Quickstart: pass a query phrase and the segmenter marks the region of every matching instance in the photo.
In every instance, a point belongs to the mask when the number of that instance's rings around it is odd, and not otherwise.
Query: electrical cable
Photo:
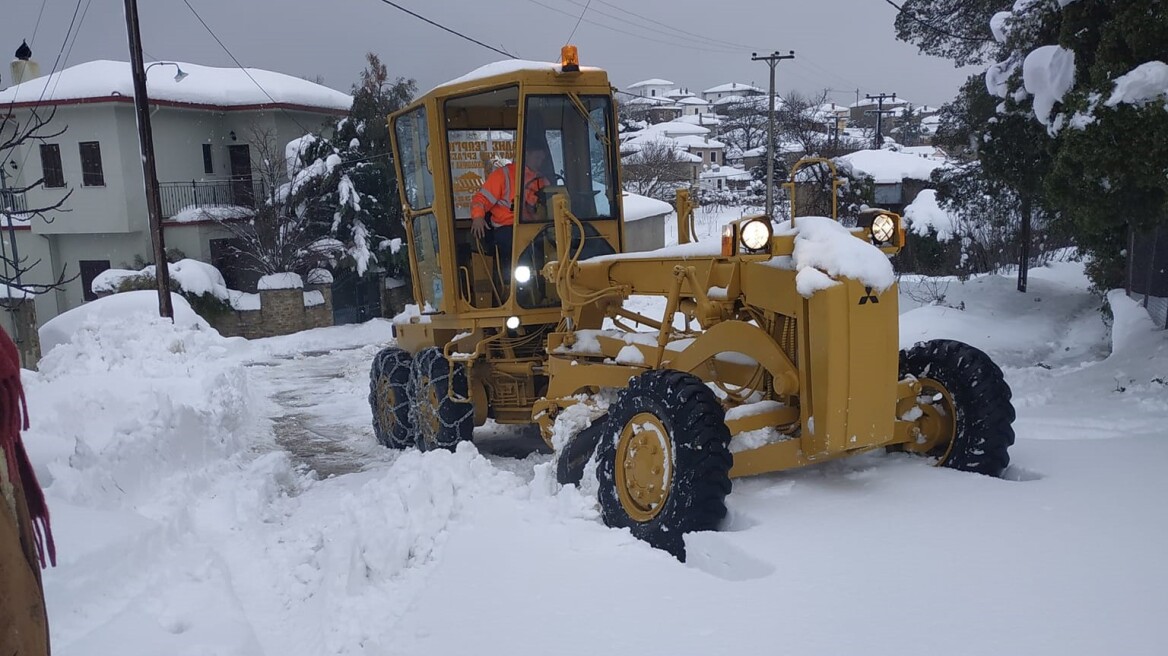
[[[402,6],[390,0],[378,0],[384,4],[391,6],[431,25],[471,42],[512,59],[517,59],[516,56],[502,49],[487,44],[425,17]]]

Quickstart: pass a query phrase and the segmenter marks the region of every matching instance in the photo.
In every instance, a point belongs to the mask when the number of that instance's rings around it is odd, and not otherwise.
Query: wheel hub
[[[396,425],[397,421],[397,417],[394,411],[397,404],[397,400],[395,391],[389,380],[388,376],[383,375],[378,378],[377,389],[377,398],[378,404],[377,409],[381,425],[387,431]]]
[[[905,444],[904,450],[914,453],[939,457],[938,464],[945,462],[952,448],[956,431],[956,405],[946,387],[933,379],[920,378],[921,391],[917,398],[917,406],[923,413],[916,421],[917,431],[916,439]]]
[[[666,428],[656,416],[643,411],[631,418],[622,429],[616,451],[615,474],[618,494],[622,505],[629,517],[638,522],[650,521],[660,513],[669,495],[673,471],[672,441]]]

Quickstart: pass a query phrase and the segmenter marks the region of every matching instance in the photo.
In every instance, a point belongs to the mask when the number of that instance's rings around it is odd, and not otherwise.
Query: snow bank
[[[837,284],[833,277],[846,277],[854,279],[882,293],[895,282],[895,275],[887,256],[873,245],[855,237],[850,231],[835,220],[825,217],[798,217],[794,230],[786,223],[775,233],[785,235],[795,234],[795,244],[792,260],[797,271],[796,282],[797,290],[803,297],[809,297],[815,292]]]
[[[905,219],[910,229],[916,234],[923,237],[928,236],[930,227],[936,231],[938,241],[948,241],[955,235],[955,219],[939,205],[936,198],[936,190],[927,189],[920,191],[914,201],[905,208]]]
[[[47,354],[57,346],[68,343],[80,334],[89,334],[99,330],[102,324],[123,321],[138,322],[145,326],[158,317],[158,294],[154,291],[143,290],[117,294],[92,301],[49,320],[38,330],[42,351]],[[187,300],[175,293],[170,293],[174,316],[174,325],[179,328],[203,331],[218,336],[217,332],[191,308]]]
[[[238,449],[236,432],[247,419],[250,397],[243,369],[226,358],[239,342],[221,337],[199,320],[170,322],[157,316],[131,315],[120,310],[152,304],[156,296],[151,292],[131,292],[98,300],[59,316],[41,329],[42,339],[55,342],[40,362],[40,372],[23,372],[32,425],[26,440],[42,481],[53,497],[77,504],[107,508],[128,506],[140,508],[159,501],[175,489],[162,480],[182,478]],[[174,295],[176,316],[195,317],[181,297]]]
[[[298,274],[292,273],[279,273],[262,276],[257,285],[259,290],[301,289],[305,286],[302,279]]]

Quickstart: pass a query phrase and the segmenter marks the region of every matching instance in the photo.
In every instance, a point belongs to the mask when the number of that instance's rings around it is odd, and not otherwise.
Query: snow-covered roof
[[[640,96],[628,100],[623,104],[627,105],[644,105],[657,106],[670,104],[669,100],[662,97]]]
[[[699,97],[693,96],[689,96],[681,98],[677,102],[677,104],[682,105],[708,105],[709,102]]]
[[[687,123],[702,126],[716,126],[721,124],[722,118],[714,114],[706,113],[699,113],[701,114],[686,115],[673,120],[674,123]]]
[[[722,142],[699,135],[680,135],[673,138],[674,142],[680,146],[688,148],[708,148],[712,149],[723,148],[727,145]]]
[[[684,121],[670,121],[651,125],[644,129],[632,135],[634,138],[646,136],[660,136],[677,137],[687,135],[704,135],[709,134],[710,128]]]
[[[871,177],[879,184],[898,183],[907,178],[921,180],[928,180],[935,169],[943,167],[945,163],[940,160],[886,150],[862,150],[837,158],[837,162],[850,168],[856,173]]]
[[[779,150],[783,153],[797,153],[804,152],[805,148],[800,142],[794,141],[784,142],[779,144]],[[765,156],[767,146],[763,145],[747,150],[741,154],[745,157],[760,157]]]
[[[731,166],[721,165],[723,166],[713,166],[708,170],[701,172],[700,177],[703,179],[715,179],[746,180],[752,179],[751,173],[743,169]]]
[[[687,89],[676,88],[663,93],[664,96],[677,99],[692,97],[696,95]]]
[[[550,72],[557,73],[562,72],[562,65],[558,63],[545,62],[515,59],[494,62],[480,67],[466,74],[436,86],[432,91],[444,87],[471,82],[500,75],[511,74],[524,71],[537,72]],[[580,72],[598,72],[603,70],[595,67],[580,66]]]
[[[147,71],[147,94],[151,100],[183,104],[223,107],[269,106],[273,104],[346,111],[351,107],[352,97],[345,93],[302,79],[276,72],[258,69],[220,68],[175,61],[187,76],[180,81],[175,81],[176,68],[168,65],[151,68]],[[0,91],[0,103],[43,104],[96,99],[132,98],[134,93],[130,63],[120,61],[96,60],[72,66],[51,75],[33,79]]]
[[[894,99],[890,97],[886,97],[884,101],[884,106],[897,106],[907,104],[909,103],[906,99],[898,97]],[[850,104],[849,107],[855,108],[858,107],[874,106],[878,104],[877,100],[873,99],[863,99],[861,100]]]
[[[628,86],[627,88],[632,89],[653,86],[673,86],[674,83],[670,81],[658,78],[654,78],[634,83]]]
[[[723,105],[735,103],[742,103],[747,99],[743,96],[739,95],[730,95],[712,101],[712,105]]]
[[[763,93],[764,91],[757,87],[742,83],[732,82],[705,89],[703,93],[745,92],[752,92]]]
[[[637,221],[654,216],[666,215],[673,211],[673,207],[669,203],[648,197],[623,191],[622,207],[623,206],[625,222]]]

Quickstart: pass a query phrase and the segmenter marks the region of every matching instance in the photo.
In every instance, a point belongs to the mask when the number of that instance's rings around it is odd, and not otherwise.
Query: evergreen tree
[[[405,238],[386,117],[410,102],[416,90],[416,81],[400,78],[391,81],[386,67],[376,54],[368,53],[366,67],[353,91],[354,100],[349,115],[337,123],[330,139],[308,135],[289,144],[288,153],[291,183],[288,190],[300,213],[313,221],[319,234],[340,241],[347,256],[339,264],[353,267],[361,276],[378,264],[394,277],[406,276],[407,259],[397,256],[395,245]]]

